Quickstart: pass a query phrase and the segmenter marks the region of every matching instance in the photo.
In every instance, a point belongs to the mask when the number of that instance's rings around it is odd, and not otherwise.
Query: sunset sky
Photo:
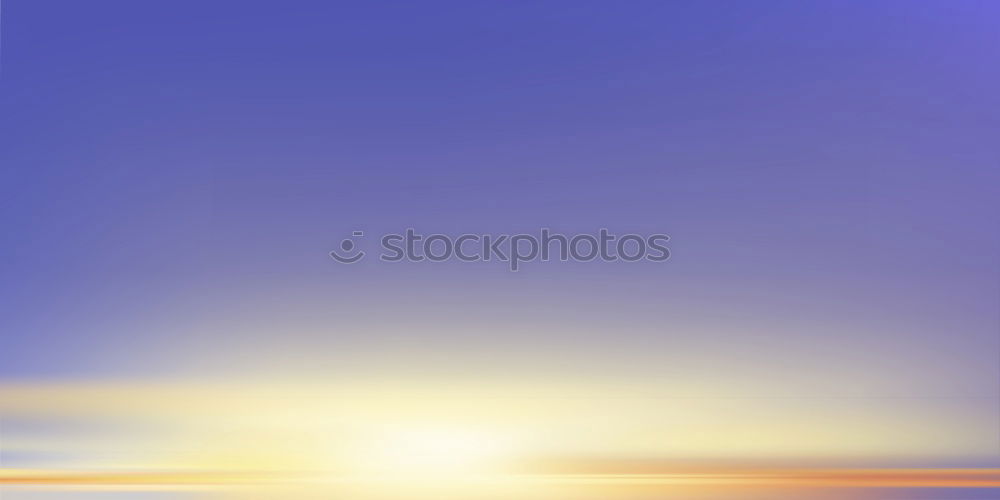
[[[0,78],[0,223],[0,461],[14,498],[36,498],[16,477],[57,472],[239,472],[394,477],[503,474],[646,473],[762,467],[1000,469],[1000,63],[1000,3],[987,1],[326,2],[17,0],[4,2]],[[411,229],[441,234],[598,233],[669,234],[669,262],[528,262],[516,274],[497,262],[336,262],[327,255],[355,230],[365,231],[360,248],[377,253],[378,235]]]

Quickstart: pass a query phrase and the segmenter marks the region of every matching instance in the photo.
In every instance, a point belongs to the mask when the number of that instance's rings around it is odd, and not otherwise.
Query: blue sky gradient
[[[4,3],[0,87],[0,165],[2,192],[0,263],[0,378],[6,381],[302,373],[430,373],[463,376],[480,368],[538,375],[591,373],[628,380],[703,381],[729,395],[909,398],[901,413],[942,411],[944,422],[986,421],[998,415],[1000,187],[1000,3],[984,1],[770,2],[293,2],[89,2],[36,0]],[[334,263],[326,254],[358,228],[373,236],[412,227],[424,233],[536,233],[542,226],[565,232],[669,233],[672,258],[668,263],[529,263],[516,275],[497,263]]]

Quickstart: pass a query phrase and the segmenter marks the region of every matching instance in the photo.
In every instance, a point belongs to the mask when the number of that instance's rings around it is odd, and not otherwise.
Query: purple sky
[[[997,413],[1000,135],[1000,3],[984,1],[774,2],[601,2],[368,4],[241,2],[34,1],[5,4],[0,87],[0,164],[4,178],[0,272],[0,376],[5,380],[70,377],[150,376],[207,370],[328,369],[356,352],[424,354],[434,351],[473,361],[503,350],[513,370],[578,363],[595,372],[719,379],[738,392],[959,398],[957,408],[982,415]],[[673,257],[668,263],[530,263],[515,275],[499,264],[417,263],[338,265],[325,255],[354,229],[377,235],[409,227],[428,233],[597,232],[668,233]],[[765,388],[752,390],[738,383],[748,373]]]

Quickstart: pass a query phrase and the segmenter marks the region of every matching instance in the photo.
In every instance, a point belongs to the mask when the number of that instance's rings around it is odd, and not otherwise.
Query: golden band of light
[[[760,469],[754,470],[627,474],[527,474],[454,478],[459,482],[513,482],[563,484],[753,486],[810,487],[880,487],[913,488],[943,487],[954,488],[1000,488],[1000,469]],[[10,485],[33,486],[57,485],[66,486],[84,486],[119,485],[161,487],[219,486],[267,483],[326,482],[362,482],[379,480],[355,476],[330,476],[286,475],[274,473],[148,472],[93,472],[18,470],[5,470],[0,473],[0,483]]]

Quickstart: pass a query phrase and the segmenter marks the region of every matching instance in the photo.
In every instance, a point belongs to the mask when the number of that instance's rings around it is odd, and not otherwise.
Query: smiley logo
[[[348,256],[341,255],[337,250],[332,250],[329,256],[338,262],[348,264],[355,263],[362,259],[365,255],[365,251],[359,251],[353,255],[349,255],[355,250],[355,242],[349,238],[343,240],[340,245],[341,250]],[[354,231],[351,237],[363,237],[363,231]]]

